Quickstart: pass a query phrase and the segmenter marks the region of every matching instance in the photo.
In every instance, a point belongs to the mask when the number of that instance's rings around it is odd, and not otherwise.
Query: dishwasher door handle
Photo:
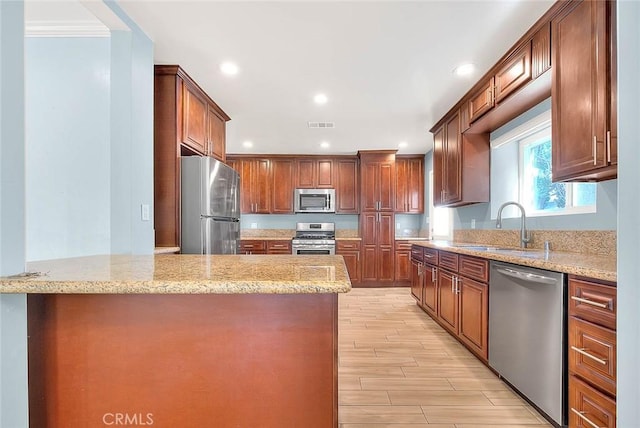
[[[544,284],[554,284],[557,282],[555,278],[548,277],[541,275],[531,273],[507,268],[500,267],[495,269],[498,272],[502,274],[510,277],[528,281],[529,282]]]

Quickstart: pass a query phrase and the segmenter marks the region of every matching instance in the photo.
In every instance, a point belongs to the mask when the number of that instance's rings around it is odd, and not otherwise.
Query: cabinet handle
[[[586,422],[591,426],[595,428],[603,428],[596,424],[585,416],[584,415],[586,412],[576,410],[576,409],[572,407],[571,410],[573,412],[579,417]]]
[[[579,302],[582,303],[601,308],[605,309],[609,309],[609,305],[607,304],[597,302],[587,299],[582,298],[575,296],[571,296],[571,299]]]
[[[451,293],[454,294],[455,292],[455,285],[456,277],[454,276],[452,276],[451,287]]]
[[[486,95],[486,102],[487,106],[490,106],[491,104],[491,97],[492,91],[490,86],[487,90]]]
[[[593,164],[594,166],[597,165],[597,139],[595,135],[593,137],[593,145],[592,150],[593,160]]]
[[[460,288],[459,286],[461,282],[462,284],[462,279],[458,277],[456,277],[456,291],[455,289],[456,294],[460,294]]]
[[[607,163],[610,164],[611,162],[611,132],[610,130],[606,132],[606,136],[607,154]]]
[[[607,365],[607,360],[604,360],[597,357],[585,351],[589,348],[578,348],[574,346],[571,346],[571,349],[578,353],[594,360],[603,365]]]
[[[432,267],[431,274],[432,272],[432,281],[434,284],[437,283],[436,270],[436,268]]]

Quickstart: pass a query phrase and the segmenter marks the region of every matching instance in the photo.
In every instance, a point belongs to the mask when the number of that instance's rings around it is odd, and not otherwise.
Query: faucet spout
[[[520,243],[521,248],[526,248],[527,245],[531,240],[529,231],[527,231],[526,226],[526,216],[524,207],[520,204],[514,201],[510,201],[502,204],[499,208],[496,221],[496,228],[501,230],[502,226],[502,212],[505,207],[510,205],[514,205],[519,208],[521,214],[521,218]]]

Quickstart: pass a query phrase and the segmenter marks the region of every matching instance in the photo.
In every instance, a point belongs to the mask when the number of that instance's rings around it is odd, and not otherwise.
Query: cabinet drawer
[[[360,241],[345,241],[337,240],[336,243],[336,250],[339,251],[359,251],[360,249]]]
[[[592,427],[612,428],[616,427],[616,402],[612,399],[594,389],[571,374],[569,381],[569,427],[575,427],[594,428]]]
[[[412,244],[407,241],[400,241],[396,240],[395,243],[395,249],[398,250],[411,250],[412,246]]]
[[[423,261],[423,247],[415,245],[412,245],[411,250],[411,257],[412,259],[420,262]]]
[[[452,270],[457,272],[458,268],[458,260],[459,256],[457,254],[448,252],[440,251],[438,257],[438,262],[439,266]]]
[[[438,265],[438,250],[437,250],[430,248],[424,248],[423,251],[423,261],[430,264],[434,265]]]
[[[615,330],[616,328],[616,320],[617,304],[616,297],[617,293],[615,287],[581,279],[569,276],[569,314]]]
[[[291,254],[292,251],[291,246],[291,241],[267,241],[267,252],[270,254]]]
[[[266,242],[262,240],[241,240],[240,243],[240,250],[242,251],[249,250],[247,251],[262,250],[266,250]]]
[[[574,317],[569,317],[569,370],[601,389],[613,395],[616,395],[616,332]]]
[[[488,282],[489,273],[489,265],[487,260],[469,256],[462,255],[459,259],[459,274],[471,278],[484,282]]]

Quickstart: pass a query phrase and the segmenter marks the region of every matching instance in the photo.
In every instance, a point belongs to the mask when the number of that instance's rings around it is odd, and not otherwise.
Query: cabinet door
[[[494,107],[493,86],[494,88],[494,78],[492,77],[480,88],[477,91],[471,98],[469,102],[469,120],[471,124],[488,111]]]
[[[396,178],[395,171],[395,160],[393,161],[385,161],[380,163],[379,168],[379,188],[378,192],[379,196],[379,210],[384,211],[394,211],[395,201],[395,182]]]
[[[378,164],[373,162],[362,162],[361,165],[361,211],[373,211],[377,210],[378,204],[378,190],[380,181]]]
[[[461,189],[461,166],[462,146],[461,135],[459,129],[459,115],[456,114],[447,121],[446,126],[444,152],[444,183],[442,200],[444,204],[450,204],[462,200]]]
[[[434,317],[437,317],[438,287],[438,270],[434,265],[425,264],[424,267],[423,279],[424,283],[424,287],[423,306],[428,313]]]
[[[394,213],[382,213],[378,213],[378,226],[377,237],[378,249],[378,281],[393,282],[395,278],[395,247]]]
[[[496,104],[501,102],[505,98],[531,80],[531,42],[527,44],[514,53],[508,61],[496,74],[494,78],[495,90],[494,98]]]
[[[359,282],[359,252],[349,251],[339,252],[338,254],[343,256],[344,260],[351,282],[355,283]]]
[[[334,161],[330,159],[317,160],[315,186],[318,188],[334,188]]]
[[[396,193],[395,212],[400,213],[407,212],[408,179],[408,159],[397,158],[395,167],[396,169]]]
[[[267,214],[271,213],[271,191],[270,168],[270,161],[267,159],[257,159],[252,161],[251,176],[251,194],[254,207],[254,213]]]
[[[407,168],[407,179],[408,183],[407,188],[407,199],[406,197],[407,208],[406,212],[411,213],[424,213],[424,160],[421,156],[420,158],[414,158],[408,159]]]
[[[444,153],[445,137],[445,127],[444,125],[434,133],[433,165],[433,200],[434,206],[439,206],[444,203],[443,199],[444,181],[443,182],[445,165],[444,161],[445,159]]]
[[[459,277],[457,289],[459,290],[459,310],[460,314],[459,327],[459,338],[478,355],[487,361],[488,355],[488,285],[465,277]]]
[[[610,165],[618,165],[617,135],[617,46],[617,28],[616,1],[608,2],[610,24],[609,28],[610,32],[609,45],[610,52],[609,61],[609,87],[608,94],[610,94],[609,107],[609,134],[606,136],[607,140],[609,160]]]
[[[423,303],[423,265],[421,262],[411,259],[410,267],[411,269],[411,294],[416,300],[421,307]]]
[[[183,119],[182,142],[204,155],[207,150],[206,143],[208,134],[207,125],[208,106],[206,101],[198,94],[196,89],[191,87],[188,83],[183,82]]]
[[[317,174],[316,169],[317,164],[315,160],[311,159],[298,159],[296,163],[297,164],[296,183],[296,188],[315,188],[315,178]]]
[[[209,106],[208,111],[208,129],[207,154],[223,162],[225,161],[225,121],[219,117],[213,109]]]
[[[378,217],[379,213],[375,212],[365,212],[360,215],[360,230],[362,241],[362,277],[363,281],[372,281],[377,280],[378,276]]]
[[[293,214],[293,208],[294,177],[295,163],[293,159],[274,159],[271,161],[272,175],[272,208],[271,212],[275,214]]]
[[[438,269],[438,319],[442,322],[443,326],[453,334],[458,335],[458,312],[459,308],[458,301],[458,297],[454,289],[454,274],[445,270]]]
[[[608,97],[607,72],[608,53],[607,14],[607,2],[583,1],[569,7],[552,21],[553,63],[552,100],[552,168],[554,181],[570,179],[603,167],[607,166],[606,141]]]
[[[549,23],[546,23],[534,36],[532,42],[532,49],[531,64],[532,78],[535,79],[551,68],[551,28]]]
[[[400,282],[409,282],[411,279],[411,250],[396,250],[395,257],[395,281]]]
[[[240,184],[241,214],[249,214],[253,212],[252,187],[252,161],[243,159],[235,161],[236,169],[240,176]]]
[[[340,214],[359,214],[359,198],[358,175],[358,164],[356,159],[335,160],[336,176],[336,204],[337,202],[336,212]]]

